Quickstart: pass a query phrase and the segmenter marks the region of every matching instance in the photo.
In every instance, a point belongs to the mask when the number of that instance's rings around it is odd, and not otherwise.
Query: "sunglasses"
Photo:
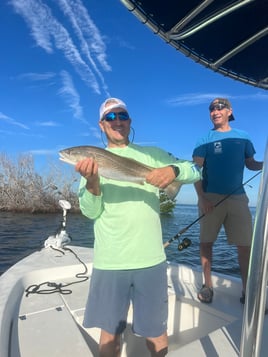
[[[228,108],[225,104],[221,103],[217,103],[219,104],[213,104],[209,106],[209,111],[212,112],[216,110],[220,110],[219,111],[225,108],[229,109]]]
[[[102,119],[103,122],[103,120],[108,121],[113,121],[118,117],[120,121],[125,121],[129,119],[130,118],[128,113],[126,112],[117,112],[119,113],[114,112],[110,112],[106,114],[105,114]]]

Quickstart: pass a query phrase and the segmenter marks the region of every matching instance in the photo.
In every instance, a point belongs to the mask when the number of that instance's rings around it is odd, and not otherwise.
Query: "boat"
[[[93,249],[70,245],[71,241],[66,229],[67,213],[71,206],[68,201],[60,200],[59,203],[63,211],[63,217],[57,232],[46,239],[41,250],[34,252],[11,267],[0,278],[0,357],[41,357],[54,356],[76,357],[98,356],[99,328],[88,329],[83,327],[83,319],[88,292],[94,253]],[[267,184],[268,176],[268,145],[267,145],[264,169],[262,175],[255,221],[251,260],[245,306],[240,303],[241,289],[241,282],[239,278],[218,273],[213,273],[214,298],[211,304],[201,303],[197,298],[197,292],[202,283],[202,271],[183,264],[168,262],[168,271],[169,316],[168,321],[169,357],[201,356],[266,356],[268,345],[268,320],[266,299],[267,287],[268,196]],[[144,338],[136,336],[131,332],[132,310],[130,305],[126,330],[122,337],[122,357],[150,356],[145,344]]]
[[[210,0],[161,1],[153,0],[120,0],[123,5],[143,24],[168,44],[197,63],[213,71],[243,83],[268,90],[268,54],[266,50],[268,46],[268,0],[220,0],[216,1]]]
[[[60,205],[63,211],[63,218],[57,233],[47,238],[42,249],[31,254],[8,269],[0,278],[0,357],[45,357],[49,356],[82,357],[98,356],[99,328],[88,329],[83,327],[83,319],[91,274],[94,252],[92,248],[72,246],[66,228],[66,217],[70,206],[67,201],[61,200]],[[169,314],[168,321],[169,357],[185,356],[232,357],[266,356],[268,347],[267,281],[268,265],[268,145],[267,143],[257,204],[245,305],[241,304],[239,300],[242,288],[240,279],[226,274],[213,273],[214,298],[212,304],[203,304],[197,298],[197,292],[202,284],[202,271],[182,264],[168,262],[168,280]],[[167,42],[194,60],[219,73],[263,89],[268,89],[267,50],[267,0],[182,1],[178,2],[171,1],[129,0],[120,0],[124,5]],[[131,333],[132,310],[130,305],[127,327],[122,337],[122,357],[144,357],[149,356],[144,339]],[[231,37],[221,33],[223,29],[234,29]],[[245,21],[249,15],[252,20],[252,13],[259,21]],[[200,36],[207,38],[206,42],[200,40]],[[220,47],[222,52],[217,52]]]

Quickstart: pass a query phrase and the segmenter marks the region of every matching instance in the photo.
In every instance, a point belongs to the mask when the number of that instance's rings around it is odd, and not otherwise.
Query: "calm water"
[[[6,213],[0,212],[0,274],[2,273],[19,260],[42,247],[45,240],[48,236],[55,233],[59,226],[62,219],[62,214],[22,214]],[[180,238],[188,238],[192,241],[192,245],[182,251],[177,251],[178,243],[177,239],[169,245],[166,250],[168,260],[186,264],[193,266],[200,266],[199,253],[199,223],[197,222],[183,234]],[[167,241],[198,218],[198,212],[196,206],[186,205],[176,205],[173,215],[167,216],[161,216],[163,232],[163,240]],[[213,270],[224,273],[239,275],[236,248],[228,245],[225,238],[224,231],[222,230],[214,247]],[[72,245],[79,245],[89,247],[93,247],[93,229],[92,222],[80,214],[68,214],[67,219],[67,231],[72,238]],[[256,210],[252,209],[253,218]]]

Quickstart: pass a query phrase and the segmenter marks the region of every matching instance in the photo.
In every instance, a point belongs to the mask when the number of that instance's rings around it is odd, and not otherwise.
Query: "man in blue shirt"
[[[200,254],[204,277],[204,284],[198,294],[198,298],[202,302],[208,303],[212,302],[213,294],[213,289],[211,277],[212,249],[221,227],[223,224],[229,244],[237,245],[239,264],[243,288],[242,292],[241,303],[244,303],[252,236],[252,218],[248,206],[248,200],[243,185],[243,176],[244,166],[253,171],[261,170],[263,163],[259,162],[254,159],[255,150],[251,141],[247,133],[241,130],[235,129],[231,127],[229,122],[234,120],[231,104],[228,99],[222,98],[216,98],[211,103],[209,107],[210,117],[214,127],[206,135],[199,139],[193,153],[193,160],[201,167],[203,167],[203,179],[195,184],[195,188],[198,196],[198,204],[200,213],[205,215],[200,222]],[[231,195],[220,204],[215,207],[216,204],[228,195]]]

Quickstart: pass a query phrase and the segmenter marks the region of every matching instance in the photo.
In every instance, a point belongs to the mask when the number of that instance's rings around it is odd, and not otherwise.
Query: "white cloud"
[[[212,93],[186,93],[188,94],[183,94],[167,100],[168,104],[172,105],[173,106],[188,106],[197,105],[205,103],[207,103],[213,99],[214,97],[223,96],[218,94]]]
[[[30,153],[33,155],[53,155],[57,153],[57,151],[55,150],[43,149],[40,149],[36,150],[31,150],[27,152]]]
[[[179,95],[173,98],[167,99],[166,101],[169,105],[174,106],[192,106],[202,104],[207,104],[215,98],[219,97],[222,98],[227,98],[231,100],[266,100],[268,99],[268,95],[267,94],[259,93],[251,95],[239,95],[241,96],[230,95],[227,93],[216,92],[214,93],[188,93]]]
[[[10,0],[10,2],[16,12],[21,15],[29,27],[33,38],[38,46],[44,49],[47,53],[52,54],[57,50],[61,52],[67,61],[71,64],[82,80],[99,95],[103,89],[107,95],[108,91],[100,69],[107,71],[112,70],[106,60],[106,48],[99,31],[90,17],[86,9],[80,0],[74,0],[70,1],[60,0],[56,3],[60,6],[68,20],[71,22],[74,32],[72,33],[67,30],[63,23],[54,16],[50,7],[40,0]],[[76,47],[78,42],[80,47]]]
[[[21,79],[26,79],[32,81],[46,81],[55,77],[56,75],[55,73],[49,72],[42,73],[38,73],[28,72],[30,73],[25,73],[21,74],[16,78]]]
[[[7,124],[17,126],[27,130],[29,130],[29,127],[28,127],[22,123],[17,121],[10,117],[6,115],[1,112],[0,113],[0,121],[4,120]]]
[[[90,131],[91,135],[99,140],[101,140],[101,132],[99,127],[90,127]]]
[[[59,89],[59,94],[63,97],[68,104],[72,111],[74,116],[76,119],[80,119],[82,122],[87,123],[85,119],[83,117],[83,110],[80,104],[80,98],[78,93],[75,88],[71,77],[69,73],[65,71],[61,71],[62,82],[63,84],[60,90]]]
[[[69,0],[58,0],[58,3],[64,13],[69,19],[71,23],[75,33],[80,43],[81,51],[89,62],[97,76],[98,76],[102,84],[102,86],[108,97],[109,96],[108,89],[103,76],[96,63],[93,58],[93,54],[99,64],[106,71],[111,71],[111,68],[106,59],[106,47],[101,35],[98,29],[95,25],[87,11],[80,0],[71,1]]]
[[[45,121],[43,122],[38,122],[35,124],[39,126],[50,127],[55,127],[60,126],[59,124],[53,121]]]

